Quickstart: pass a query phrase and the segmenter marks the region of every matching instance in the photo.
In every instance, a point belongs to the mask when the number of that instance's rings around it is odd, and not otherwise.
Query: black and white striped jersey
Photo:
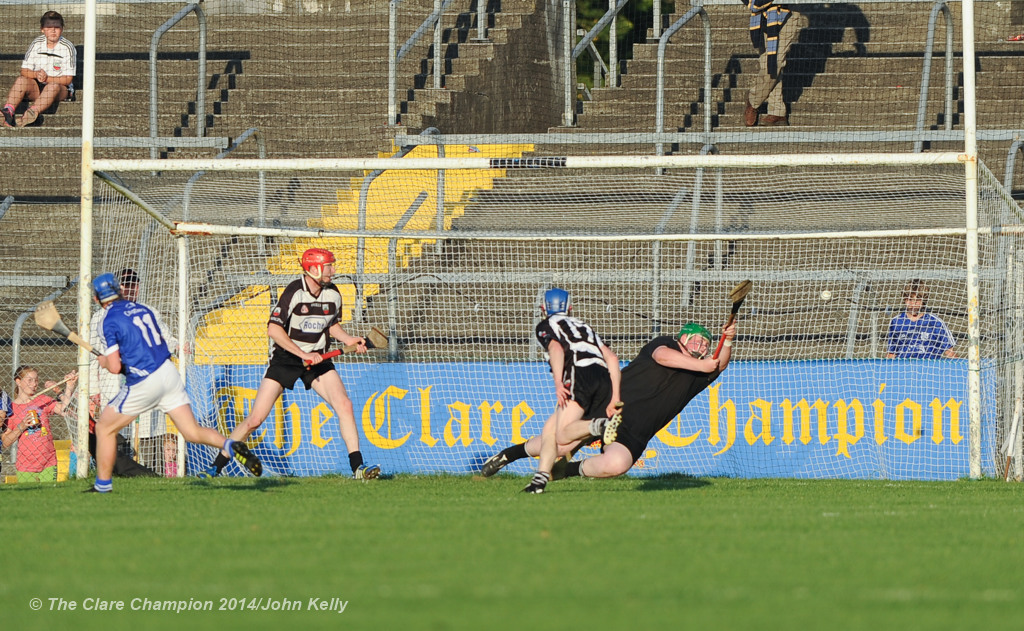
[[[319,296],[315,296],[308,290],[307,277],[303,276],[292,282],[286,287],[271,314],[269,322],[283,327],[289,336],[303,352],[325,352],[327,345],[327,333],[329,328],[338,322],[342,301],[339,291],[332,282],[322,286]],[[271,340],[271,354],[277,352],[276,346]]]
[[[596,365],[608,368],[601,351],[605,344],[591,327],[579,319],[563,314],[557,314],[548,317],[536,325],[536,336],[547,357],[547,349],[551,343],[559,343],[565,351],[565,364],[563,377],[568,378],[572,373],[572,368]]]

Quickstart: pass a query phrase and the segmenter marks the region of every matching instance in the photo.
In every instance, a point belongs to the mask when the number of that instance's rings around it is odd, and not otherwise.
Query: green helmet
[[[683,338],[684,336],[699,335],[703,337],[707,340],[709,345],[712,343],[712,334],[703,326],[694,322],[688,322],[682,326],[677,336],[677,340]]]

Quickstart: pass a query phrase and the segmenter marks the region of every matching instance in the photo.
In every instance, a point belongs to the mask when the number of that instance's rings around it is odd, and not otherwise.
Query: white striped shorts
[[[130,416],[135,416],[156,408],[165,413],[183,405],[190,405],[190,401],[176,368],[171,361],[167,360],[153,373],[140,382],[131,386],[123,385],[118,393],[108,404],[121,413]]]

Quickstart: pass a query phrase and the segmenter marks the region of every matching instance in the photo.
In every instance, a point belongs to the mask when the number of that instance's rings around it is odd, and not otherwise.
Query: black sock
[[[582,476],[581,471],[582,461],[574,461],[568,463],[565,473],[566,477],[573,477]]]
[[[520,459],[528,457],[526,449],[526,443],[521,443],[523,444],[514,445],[502,450],[509,462],[513,462]]]
[[[353,472],[354,473],[359,467],[363,465],[363,458],[361,452],[359,450],[349,453],[349,458],[350,466]]]
[[[218,472],[222,471],[225,466],[229,463],[230,459],[226,456],[220,451],[218,451],[217,455],[212,465],[217,469]]]

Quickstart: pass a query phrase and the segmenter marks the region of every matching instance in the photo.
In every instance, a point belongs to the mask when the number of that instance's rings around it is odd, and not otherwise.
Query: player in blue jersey
[[[888,332],[887,358],[921,359],[956,358],[954,337],[944,322],[936,316],[925,311],[929,292],[927,285],[918,278],[908,283],[904,292],[906,311],[891,320]]]
[[[108,492],[112,489],[111,480],[116,454],[116,439],[118,432],[140,414],[158,408],[169,415],[186,441],[212,446],[232,456],[253,474],[259,476],[263,470],[260,463],[243,442],[230,440],[213,429],[200,426],[196,420],[182,382],[174,365],[153,310],[141,303],[125,300],[120,285],[111,273],[96,276],[93,282],[94,296],[101,307],[107,310],[103,323],[103,337],[107,347],[98,360],[100,367],[114,374],[123,373],[126,379],[120,390],[103,410],[95,429],[97,444],[96,452],[97,468],[96,482],[89,491]]]

